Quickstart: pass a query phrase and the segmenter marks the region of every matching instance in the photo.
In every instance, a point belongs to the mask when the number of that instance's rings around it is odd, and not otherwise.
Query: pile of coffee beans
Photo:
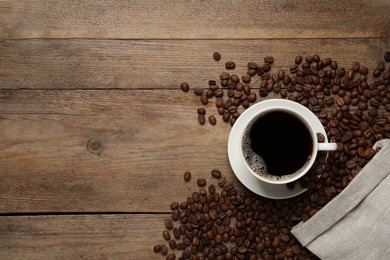
[[[165,228],[162,232],[162,236],[168,245],[155,245],[153,250],[169,259],[298,259],[315,259],[316,257],[307,250],[303,248],[290,232],[291,228],[300,221],[304,215],[308,215],[311,207],[305,207],[304,197],[299,197],[289,200],[270,200],[255,195],[248,191],[236,189],[233,183],[222,176],[221,170],[214,169],[210,172],[212,177],[218,180],[216,184],[208,184],[206,189],[206,180],[202,178],[197,178],[198,191],[192,193],[184,202],[172,202],[170,206],[172,213],[170,217],[165,220]],[[189,172],[185,172],[183,180],[188,181]]]
[[[153,250],[169,259],[318,259],[314,255],[300,245],[290,232],[291,228],[301,221],[306,221],[343,190],[376,153],[373,146],[376,141],[390,137],[390,66],[390,52],[385,52],[384,57],[370,75],[368,68],[356,62],[348,69],[340,68],[335,60],[328,58],[321,59],[318,55],[304,57],[297,55],[288,72],[281,70],[271,74],[271,67],[274,63],[273,57],[266,56],[262,65],[249,61],[247,73],[241,77],[224,71],[220,76],[220,81],[210,80],[208,88],[196,87],[193,90],[204,106],[197,110],[199,124],[206,124],[206,107],[210,99],[215,99],[215,105],[224,122],[229,122],[232,126],[240,115],[239,109],[246,109],[260,97],[266,97],[272,93],[304,105],[318,116],[326,131],[329,141],[338,143],[338,149],[329,153],[327,157],[321,151],[314,165],[307,175],[296,183],[288,184],[291,188],[295,185],[307,187],[308,191],[294,198],[282,200],[271,200],[256,195],[246,190],[237,190],[232,182],[222,177],[222,173],[217,169],[211,170],[211,176],[218,180],[217,185],[207,183],[203,176],[199,176],[196,182],[199,189],[182,202],[171,203],[172,216],[166,220],[162,237],[167,241],[167,245],[156,245]],[[235,68],[234,61],[225,62],[225,68],[230,70]],[[218,119],[211,114],[208,118],[210,124],[215,125]],[[186,172],[183,177],[186,182],[191,181],[191,172]],[[185,92],[191,88],[184,82],[180,87]],[[220,60],[222,55],[214,53],[214,60]],[[323,142],[326,138],[319,134],[318,139]],[[372,76],[372,82],[367,81]]]
[[[368,67],[355,62],[348,69],[339,67],[337,61],[330,58],[322,58],[318,55],[296,56],[288,72],[282,69],[272,72],[271,67],[274,63],[274,59],[271,55],[264,57],[264,63],[248,62],[247,67],[247,72],[240,77],[236,74],[225,71],[220,74],[219,81],[209,80],[208,88],[196,87],[193,90],[196,95],[200,96],[200,101],[204,106],[208,105],[210,99],[215,98],[215,105],[224,122],[229,122],[232,126],[240,115],[239,108],[246,109],[259,98],[266,98],[270,93],[299,103],[305,106],[315,113],[326,112],[333,108],[337,108],[342,112],[349,112],[351,108],[365,111],[372,107],[376,109],[383,107],[388,113],[390,109],[390,94],[388,90],[390,83],[390,68],[385,66],[385,62],[389,62],[390,51],[384,53],[384,61],[380,61],[372,72],[373,82],[368,83],[369,73]],[[236,66],[235,62],[229,61],[225,63],[225,70],[234,70]],[[186,93],[189,89],[189,85],[184,82],[179,86]],[[206,123],[205,117],[199,116],[198,120],[201,125]],[[214,59],[219,60],[222,55],[214,53]],[[217,122],[213,120],[209,123],[215,124]]]

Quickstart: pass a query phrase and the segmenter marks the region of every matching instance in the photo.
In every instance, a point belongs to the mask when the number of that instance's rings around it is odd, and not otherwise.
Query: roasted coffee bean
[[[248,62],[247,66],[248,66],[249,69],[256,69],[258,67],[256,63],[254,62]]]
[[[297,55],[295,58],[295,64],[297,65],[301,64],[301,63],[303,59],[301,55]]]
[[[171,210],[175,210],[179,208],[179,203],[177,202],[172,202],[170,206]]]
[[[241,77],[243,82],[245,83],[249,83],[251,80],[251,76],[249,75],[242,75]]]
[[[221,54],[218,52],[214,52],[213,55],[213,59],[217,61],[219,61],[221,58]]]
[[[206,186],[206,180],[203,178],[199,178],[197,181],[197,185],[200,187],[202,187]]]
[[[390,62],[390,51],[386,51],[384,54],[384,60],[388,62]]]
[[[204,125],[205,124],[205,120],[206,120],[204,115],[198,115],[198,120],[199,124]]]
[[[214,91],[214,93],[215,97],[219,98],[223,96],[224,92],[222,89],[218,89]]]
[[[256,93],[252,92],[248,95],[247,100],[252,103],[256,101],[257,97]]]
[[[265,57],[264,58],[264,62],[266,63],[270,63],[268,64],[273,63],[274,59],[273,56],[267,56]]]
[[[357,165],[356,161],[351,160],[346,162],[346,166],[348,169],[352,169],[356,167]]]
[[[171,254],[167,256],[166,259],[167,260],[175,260],[176,259],[176,255],[175,254]]]
[[[321,143],[325,141],[325,136],[321,133],[317,133],[317,138],[319,143],[320,142]]]
[[[197,111],[198,114],[201,115],[205,115],[206,114],[206,110],[203,108],[198,108]]]
[[[188,92],[189,90],[189,85],[186,83],[184,82],[180,84],[180,89],[184,92]]]
[[[214,91],[210,89],[209,88],[206,92],[206,94],[205,94],[208,99],[212,98],[214,95]]]
[[[199,96],[203,94],[203,88],[199,87],[195,87],[194,89],[194,93],[197,95],[199,95]]]
[[[176,249],[176,241],[174,240],[170,240],[169,243],[168,242],[170,248],[172,249]]]
[[[166,245],[161,245],[161,250],[160,248],[161,255],[165,256],[166,255],[168,254],[168,249]]]
[[[215,125],[217,121],[215,116],[214,115],[210,115],[208,119],[209,119],[209,123],[212,125]]]
[[[156,245],[153,247],[153,251],[156,253],[160,253],[161,251],[161,245]]]
[[[164,230],[162,234],[163,238],[168,241],[169,241],[171,237],[169,231],[168,230]]]
[[[281,80],[283,80],[285,76],[285,72],[282,68],[280,71],[279,69],[277,76],[278,74],[278,79]]]
[[[203,105],[207,105],[208,103],[208,97],[204,94],[203,93],[200,99],[200,100]]]
[[[211,172],[211,176],[214,178],[218,179],[221,178],[222,175],[220,170],[218,169],[213,169]]]
[[[224,122],[229,122],[230,118],[230,113],[227,111],[225,111],[222,117]]]
[[[225,63],[225,68],[230,70],[235,69],[235,65],[236,66],[234,62],[233,61],[229,61]]]
[[[165,219],[165,227],[169,230],[171,230],[173,227],[173,223],[171,219]]]

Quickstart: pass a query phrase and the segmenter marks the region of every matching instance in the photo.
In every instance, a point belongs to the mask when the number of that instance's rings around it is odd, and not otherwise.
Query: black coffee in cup
[[[249,126],[243,140],[243,148],[244,156],[248,163],[254,171],[260,174],[266,174],[274,176],[279,176],[288,175],[294,173],[303,167],[308,161],[313,151],[313,142],[311,133],[305,124],[296,116],[284,111],[272,111],[260,116]]]

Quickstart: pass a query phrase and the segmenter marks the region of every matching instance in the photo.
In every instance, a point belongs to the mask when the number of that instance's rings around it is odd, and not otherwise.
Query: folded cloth
[[[345,260],[390,259],[390,139],[386,139],[376,142],[374,149],[381,147],[380,151],[373,158],[348,185],[343,191],[306,222],[302,222],[293,227],[292,234],[298,239],[301,244],[307,248],[321,259],[341,259]]]

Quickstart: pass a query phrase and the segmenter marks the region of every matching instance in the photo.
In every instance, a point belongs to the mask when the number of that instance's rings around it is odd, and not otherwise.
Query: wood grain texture
[[[149,215],[142,214],[138,215],[105,215],[91,215],[39,216],[20,216],[10,217],[0,216],[0,254],[2,260],[31,259],[149,259],[164,258],[154,253],[152,248],[156,244],[165,244],[161,234],[164,229],[164,219],[168,216],[159,214]]]
[[[0,42],[0,89],[16,89],[20,88],[39,89],[103,89],[110,88],[133,89],[147,88],[160,89],[172,88],[176,89],[181,82],[186,81],[192,86],[206,86],[209,79],[219,79],[219,74],[225,70],[224,65],[226,61],[232,60],[236,62],[237,66],[233,72],[241,75],[246,73],[246,66],[249,61],[262,63],[265,55],[273,55],[275,59],[274,69],[289,68],[297,54],[309,55],[318,54],[323,58],[330,57],[338,61],[339,65],[349,68],[355,60],[371,69],[375,68],[378,61],[382,60],[384,51],[390,49],[390,38],[384,39],[345,39],[249,40],[155,40],[146,41],[126,40],[42,40],[29,40],[7,41]],[[212,59],[213,51],[219,51],[222,55],[222,60],[217,62]]]
[[[196,108],[201,106],[198,97],[191,93],[184,93],[178,90],[58,90],[54,91],[22,90],[7,90],[0,93],[0,213],[31,212],[168,212],[170,203],[176,200],[184,200],[196,189],[196,178],[203,177],[209,178],[212,168],[220,168],[226,176],[235,180],[227,159],[227,140],[231,126],[221,121],[213,104],[207,106],[208,114],[215,114],[219,121],[215,127],[208,124],[201,126],[197,121]],[[184,183],[183,176],[185,171],[192,171],[194,180],[189,183]]]
[[[301,0],[297,1],[282,0],[246,1],[185,1],[181,0],[169,1],[134,1],[122,0],[118,1],[90,0],[83,1],[39,0],[10,1],[2,0],[0,4],[0,39],[36,38],[92,38],[137,39],[179,39],[220,38],[330,38],[371,37],[390,37],[389,1],[383,0],[366,1],[362,0],[349,0],[345,1],[331,0],[326,2]]]

